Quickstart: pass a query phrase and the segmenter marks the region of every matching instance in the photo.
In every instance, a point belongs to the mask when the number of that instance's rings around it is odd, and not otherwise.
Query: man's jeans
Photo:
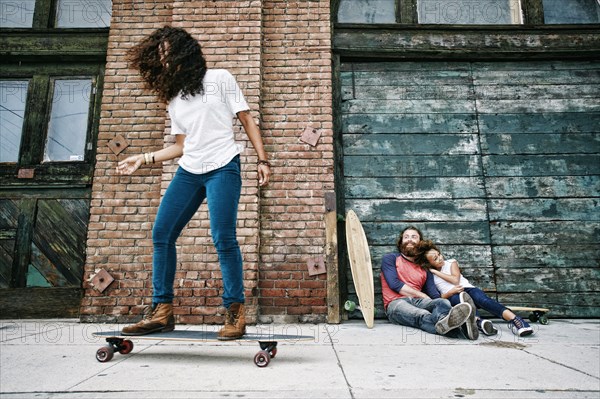
[[[203,201],[207,198],[210,217],[211,236],[218,255],[224,287],[223,304],[227,308],[233,303],[244,303],[243,272],[241,252],[236,237],[237,211],[241,190],[240,159],[237,155],[233,160],[223,167],[204,174],[193,174],[180,167],[169,185],[159,206],[153,231],[153,303],[172,303],[174,295],[173,287],[176,268],[176,241],[184,227],[194,215]]]
[[[393,301],[388,305],[386,313],[388,318],[392,323],[412,327],[418,328],[432,334],[437,334],[435,327],[437,322],[448,314],[451,308],[451,304],[448,300],[440,298],[435,299],[415,298],[401,298]]]

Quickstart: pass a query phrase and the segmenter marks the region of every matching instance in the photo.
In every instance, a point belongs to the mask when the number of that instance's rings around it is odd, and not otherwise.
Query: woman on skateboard
[[[418,244],[415,262],[430,271],[434,276],[434,282],[442,297],[448,299],[453,306],[466,301],[465,291],[470,296],[475,305],[507,321],[512,332],[516,335],[521,337],[533,334],[533,330],[528,323],[501,304],[490,298],[480,289],[472,285],[462,274],[456,260],[452,259],[446,260],[434,243],[429,240],[423,240]],[[482,319],[477,315],[476,322],[479,330],[488,336],[497,334],[497,329],[495,329],[491,321]]]
[[[130,50],[129,55],[131,66],[139,71],[145,83],[168,107],[171,123],[171,133],[175,135],[175,144],[157,151],[130,156],[118,163],[117,174],[130,175],[143,165],[179,158],[179,166],[160,203],[152,233],[153,243],[153,301],[141,322],[123,328],[123,335],[142,335],[151,333],[172,331],[174,327],[173,304],[173,288],[176,265],[176,241],[184,227],[206,198],[209,207],[211,236],[218,255],[224,285],[223,304],[227,310],[225,324],[218,334],[220,339],[236,339],[245,334],[244,297],[242,257],[236,236],[237,209],[241,191],[240,156],[242,149],[234,140],[233,118],[237,116],[258,155],[257,171],[260,186],[264,186],[269,183],[270,167],[259,130],[250,113],[249,108],[234,77],[225,69],[208,69],[199,44],[189,33],[182,29],[166,26],[151,34]]]

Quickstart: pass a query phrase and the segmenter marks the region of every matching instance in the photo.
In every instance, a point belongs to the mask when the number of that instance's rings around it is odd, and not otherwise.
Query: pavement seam
[[[350,384],[342,364],[337,351],[335,347],[333,338],[330,333],[329,329],[326,328],[326,329],[332,349],[336,357],[337,362],[338,366],[340,369],[346,383],[351,399],[355,399],[351,384]]]
[[[524,352],[534,356],[540,359],[542,359],[559,366],[567,368],[593,378],[600,381],[600,377],[591,374],[573,367],[559,362],[534,353],[528,351],[522,348],[523,352]]]

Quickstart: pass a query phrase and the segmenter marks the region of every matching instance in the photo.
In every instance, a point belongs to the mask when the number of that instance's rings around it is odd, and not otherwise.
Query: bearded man
[[[475,311],[469,303],[461,303],[453,307],[447,299],[442,299],[435,285],[432,274],[414,262],[418,243],[424,238],[419,229],[413,226],[409,226],[403,230],[398,239],[397,246],[399,253],[390,253],[383,256],[381,270],[381,280],[384,305],[387,317],[392,323],[417,328],[432,334],[446,335],[452,332],[451,336],[466,336],[470,339],[477,339],[461,332],[460,327],[472,319],[471,314]]]

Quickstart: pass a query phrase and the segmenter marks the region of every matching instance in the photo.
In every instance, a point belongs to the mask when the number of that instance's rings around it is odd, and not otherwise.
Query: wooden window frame
[[[98,117],[100,110],[100,94],[103,82],[103,66],[91,64],[69,64],[65,65],[47,64],[31,64],[24,66],[12,66],[3,65],[3,70],[0,79],[29,81],[19,155],[17,163],[0,163],[0,186],[15,186],[37,184],[57,185],[55,184],[84,185],[90,183],[95,160],[96,148],[95,144],[98,132]],[[91,78],[93,87],[89,106],[85,153],[83,161],[43,161],[52,103],[52,85],[55,80],[71,78]],[[19,170],[33,169],[34,174],[33,178],[19,178]]]
[[[108,44],[109,28],[54,28],[56,0],[36,0],[31,28],[0,28],[0,79],[20,79],[29,80],[23,128],[18,163],[0,163],[0,187],[78,187],[91,185],[95,159],[100,110],[101,97]],[[53,79],[73,78],[88,77],[93,78],[93,92],[90,104],[84,161],[68,162],[43,162],[43,157],[52,102],[51,83]],[[33,169],[33,178],[18,178],[21,169]]]

